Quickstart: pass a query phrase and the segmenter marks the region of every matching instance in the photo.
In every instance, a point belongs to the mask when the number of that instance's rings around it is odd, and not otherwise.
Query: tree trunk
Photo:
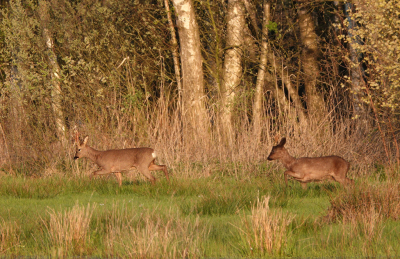
[[[254,30],[256,33],[257,36],[259,32],[259,30],[257,23],[256,14],[256,9],[252,3],[248,0],[243,0],[247,13],[249,16],[251,24],[254,29]],[[266,6],[265,5],[265,1],[264,2],[264,6]],[[264,12],[265,10],[265,8],[266,7],[264,7]],[[265,15],[264,13],[264,17],[265,19]]]
[[[233,129],[233,119],[234,101],[237,88],[240,83],[242,74],[242,66],[241,61],[243,53],[243,42],[244,40],[243,35],[245,23],[244,8],[242,0],[228,0],[227,27],[227,32],[226,49],[223,70],[222,95],[222,114],[221,118],[222,122],[222,126],[229,143],[232,144],[234,134]]]
[[[270,3],[266,0],[264,0],[263,9],[263,20],[261,40],[261,51],[259,63],[259,67],[257,77],[254,100],[253,109],[253,129],[254,135],[256,139],[257,144],[261,138],[261,123],[263,110],[262,108],[264,92],[263,89],[264,89],[265,79],[268,73],[267,68],[267,64],[268,44],[267,40],[268,36],[268,28],[267,26],[270,20]]]
[[[353,4],[349,3],[345,3],[344,6],[346,18],[348,21],[348,32],[349,44],[350,66],[350,71],[351,86],[353,97],[353,117],[357,118],[359,117],[363,120],[365,120],[366,115],[363,103],[361,99],[363,95],[361,89],[362,83],[362,76],[360,64],[360,59],[361,59],[360,55],[353,46],[355,44],[362,44],[353,38],[352,30],[355,30],[356,25],[350,14],[352,7],[353,9]]]
[[[53,49],[53,42],[50,31],[48,29],[49,19],[48,2],[44,1],[39,1],[39,14],[42,26],[42,35],[46,45],[46,53],[48,57],[49,62],[49,66],[51,70],[51,99],[52,97],[51,104],[55,118],[56,134],[60,140],[63,147],[66,147],[67,143],[66,134],[65,136],[66,127],[63,114],[61,102],[62,96],[60,81],[60,69],[57,60],[56,56]]]
[[[177,83],[178,93],[178,106],[180,110],[181,108],[181,102],[182,92],[181,77],[179,63],[178,43],[177,41],[176,34],[170,11],[169,4],[169,0],[164,0],[165,7],[167,14],[168,22],[170,30],[171,36],[171,42],[173,50],[172,51],[174,66],[175,74]]]
[[[323,98],[317,90],[317,79],[319,75],[319,70],[317,57],[318,55],[318,42],[314,24],[313,18],[307,7],[299,7],[298,11],[299,19],[300,36],[303,46],[303,48],[301,56],[302,68],[304,75],[304,82],[306,95],[306,99],[308,114],[316,118],[318,123],[321,121],[325,113],[325,104]]]
[[[204,137],[209,128],[209,122],[205,106],[205,102],[206,96],[204,92],[204,80],[203,76],[199,29],[197,24],[192,0],[172,0],[177,16],[177,25],[179,34],[182,72],[182,97],[183,107],[182,111],[185,122],[184,124],[189,127],[188,130],[192,132],[194,137],[204,141]]]
[[[218,20],[218,16],[214,12],[210,3],[210,1],[207,1],[207,6],[209,14],[209,22],[212,27],[212,29],[208,35],[207,39],[209,43],[209,47],[214,56],[208,60],[208,64],[209,81],[209,85],[213,85],[213,89],[217,89],[218,96],[220,96],[222,87],[221,88],[222,82],[221,84],[222,78],[222,72],[223,60],[220,55],[223,51],[223,48],[220,36],[220,32],[217,25],[218,25],[219,21],[215,19],[215,16]]]

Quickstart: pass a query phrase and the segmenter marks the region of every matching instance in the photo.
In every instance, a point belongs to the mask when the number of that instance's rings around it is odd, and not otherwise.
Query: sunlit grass
[[[218,173],[210,176],[197,178],[175,177],[168,182],[160,176],[155,186],[140,177],[125,177],[121,189],[113,177],[89,179],[85,176],[58,175],[34,179],[29,177],[3,176],[0,188],[0,255],[64,256],[169,258],[182,257],[279,257],[356,256],[392,256],[396,254],[400,225],[397,221],[398,184],[391,182],[382,182],[378,184],[357,183],[354,189],[346,189],[334,183],[313,183],[304,191],[297,182],[291,181],[288,187],[285,186],[281,172],[274,172],[274,175],[249,177],[240,175],[222,176]],[[78,230],[72,231],[74,225]]]

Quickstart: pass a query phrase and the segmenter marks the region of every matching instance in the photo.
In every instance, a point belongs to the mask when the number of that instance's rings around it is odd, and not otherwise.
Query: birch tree
[[[244,30],[243,29],[245,25],[244,6],[242,0],[229,0],[228,2],[226,48],[223,70],[222,93],[222,115],[221,117],[223,128],[230,143],[233,141],[233,118],[234,102],[236,91],[236,89],[240,83],[242,74],[242,66],[241,61],[243,53]]]
[[[204,91],[204,78],[202,67],[202,61],[199,30],[193,6],[192,0],[173,0],[173,6],[174,5],[177,17],[177,24],[179,36],[182,73],[182,95],[183,117],[190,126],[190,128],[195,133],[194,136],[198,136],[201,138],[207,131],[209,127],[205,105],[205,101],[206,97]]]
[[[171,43],[173,48],[172,52],[173,56],[174,67],[176,80],[177,81],[178,95],[178,105],[180,109],[181,107],[181,98],[182,90],[181,77],[179,63],[178,42],[176,37],[176,33],[172,19],[171,12],[169,6],[169,0],[164,0],[165,8],[167,13],[168,23],[171,35]]]
[[[256,139],[257,137],[257,143],[260,138],[261,130],[262,109],[263,95],[263,91],[266,77],[270,76],[267,70],[267,64],[268,44],[267,40],[268,32],[268,24],[270,20],[270,3],[266,0],[264,0],[263,7],[263,14],[262,35],[261,37],[262,41],[261,46],[261,50],[259,62],[259,66],[255,90],[255,94],[253,108],[253,128]]]

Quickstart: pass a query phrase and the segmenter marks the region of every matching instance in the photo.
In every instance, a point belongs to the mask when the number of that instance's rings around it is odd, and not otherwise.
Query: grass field
[[[397,182],[379,178],[357,179],[353,189],[345,189],[335,183],[313,183],[304,191],[298,182],[291,181],[287,189],[284,184],[282,171],[275,171],[266,164],[258,166],[259,175],[247,171],[233,176],[216,170],[207,177],[179,177],[177,172],[172,172],[171,183],[167,182],[161,174],[157,174],[158,180],[155,187],[139,176],[125,177],[121,189],[113,177],[90,180],[85,175],[56,175],[40,178],[31,178],[16,176],[2,176],[0,180],[0,256],[107,257],[160,258],[186,257],[191,258],[206,257],[223,258],[296,257],[393,256],[400,254],[400,224],[397,220],[400,216],[400,186]]]

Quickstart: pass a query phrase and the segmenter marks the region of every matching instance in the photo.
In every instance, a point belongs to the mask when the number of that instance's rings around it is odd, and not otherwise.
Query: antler
[[[80,144],[79,139],[79,133],[76,126],[74,126],[74,131],[75,139],[75,143]]]

